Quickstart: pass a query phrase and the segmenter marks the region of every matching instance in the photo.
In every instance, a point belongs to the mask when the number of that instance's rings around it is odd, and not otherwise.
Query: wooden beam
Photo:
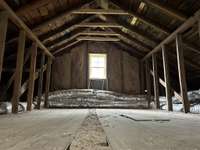
[[[145,93],[145,77],[144,74],[145,76],[144,70],[145,72],[144,67],[144,66],[143,62],[140,61],[139,65],[140,71],[140,94],[144,95]]]
[[[20,95],[20,91],[19,89],[21,88],[21,84],[23,68],[24,55],[25,43],[26,36],[25,31],[21,30],[19,36],[18,46],[17,57],[16,65],[15,78],[13,91],[12,104],[12,113],[18,113],[18,106]]]
[[[187,90],[186,76],[185,74],[184,57],[182,43],[182,38],[180,34],[179,33],[176,37],[176,45],[177,59],[178,67],[179,81],[181,94],[183,102],[183,104],[184,112],[187,113],[190,111],[190,104],[188,99]]]
[[[150,108],[151,98],[151,85],[150,70],[150,66],[148,58],[146,61],[145,59],[145,68],[146,82],[146,90],[147,94],[146,92],[146,96],[148,103],[148,108]]]
[[[166,49],[166,47],[164,44],[162,47],[163,66],[164,70],[164,75],[165,85],[166,83],[165,89],[167,104],[168,111],[172,111],[173,109],[172,101],[171,88],[170,74],[169,71],[168,53]]]
[[[122,26],[114,23],[104,23],[100,22],[98,23],[83,23],[75,25],[75,27],[79,27],[94,28],[104,28],[102,27],[107,28],[122,28]]]
[[[37,53],[37,44],[35,43],[32,44],[31,55],[31,62],[30,66],[29,81],[28,88],[27,103],[27,110],[30,111],[32,110],[33,97],[35,84],[35,75],[36,69]]]
[[[0,14],[0,32],[1,30],[0,35],[0,82],[1,80],[1,76],[3,65],[4,56],[5,48],[6,35],[7,31],[8,21],[8,13],[5,11],[1,11]]]
[[[157,23],[152,20],[142,16],[142,15],[139,14],[133,11],[128,10],[122,7],[119,3],[111,1],[110,2],[111,4],[116,7],[124,11],[129,13],[130,15],[135,17],[137,18],[144,23],[159,31],[164,33],[164,34],[168,35],[172,32],[170,30],[165,27]]]
[[[45,57],[44,53],[42,53],[41,58],[40,67],[41,69],[39,73],[38,88],[38,96],[37,105],[37,109],[40,109],[41,105],[41,100],[43,88],[43,75],[44,71],[43,67],[45,63]]]
[[[157,56],[156,54],[153,54],[152,57],[153,73],[153,77],[154,91],[154,98],[156,109],[160,109],[159,94],[159,82],[158,75]]]
[[[49,51],[41,42],[37,37],[27,26],[15,13],[7,4],[4,0],[0,0],[0,6],[8,12],[10,20],[21,29],[23,29],[26,33],[27,37],[28,37],[33,41],[34,41],[38,44],[39,48],[43,50],[46,54],[53,58],[53,56]]]
[[[171,41],[175,39],[178,33],[182,33],[190,27],[194,25],[197,21],[198,19],[198,15],[196,15],[200,13],[200,10],[198,10],[195,14],[186,21],[172,33],[165,39],[152,50],[142,59],[143,61],[149,57],[154,53],[160,50],[163,44],[164,45],[170,43]]]
[[[101,15],[99,14],[106,15],[129,15],[129,13],[122,10],[112,9],[82,9],[74,11],[71,13],[76,14],[92,14]]]
[[[185,15],[176,10],[171,8],[165,4],[160,3],[158,0],[141,0],[144,2],[155,8],[156,8],[160,10],[164,13],[177,19],[182,21],[186,21],[188,17]]]
[[[96,1],[94,0],[93,0],[88,3],[83,4],[77,7],[76,5],[76,8],[72,8],[71,10],[67,9],[67,10],[53,17],[52,17],[44,22],[36,26],[32,29],[34,32],[38,32],[36,31],[38,30],[49,25],[54,23],[59,20],[61,20],[67,16],[68,15],[72,14],[73,11],[80,9],[84,7],[87,7],[91,5]]]
[[[93,36],[80,36],[76,38],[78,39],[76,40],[81,41],[93,41],[108,42],[116,42],[121,40],[119,38],[111,37],[107,37]]]
[[[61,48],[57,50],[54,50],[56,51],[52,53],[55,55],[70,47],[77,44],[81,42],[79,39],[77,42],[77,40],[73,42],[68,44]]]
[[[47,69],[46,74],[46,79],[45,90],[45,94],[44,107],[47,108],[48,106],[48,102],[49,90],[50,86],[51,74],[51,69],[52,59],[48,57]]]

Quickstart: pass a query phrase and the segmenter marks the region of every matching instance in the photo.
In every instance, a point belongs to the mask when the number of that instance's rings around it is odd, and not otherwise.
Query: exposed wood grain
[[[32,110],[33,97],[35,84],[35,75],[36,69],[37,53],[37,44],[35,43],[32,44],[31,53],[31,62],[30,66],[29,79],[28,89],[27,102],[27,110],[30,111]]]
[[[190,104],[188,99],[187,90],[186,76],[185,72],[184,59],[182,40],[182,38],[180,34],[178,34],[176,38],[176,45],[177,59],[178,67],[179,81],[181,94],[183,102],[184,112],[186,113],[190,112]]]
[[[18,113],[18,106],[20,95],[21,84],[23,68],[24,55],[25,43],[26,36],[25,31],[21,30],[19,36],[18,46],[17,55],[16,68],[15,75],[13,92],[12,103],[12,113]]]
[[[8,21],[8,13],[5,11],[0,11],[0,32],[1,30],[0,35],[0,80],[1,82],[1,77],[3,65],[4,56],[5,48],[6,35],[7,31]]]

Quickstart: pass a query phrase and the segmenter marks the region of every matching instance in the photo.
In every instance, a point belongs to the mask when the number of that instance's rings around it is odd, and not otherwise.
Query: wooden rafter
[[[180,12],[174,9],[173,9],[165,4],[160,3],[158,0],[141,0],[144,2],[155,8],[157,8],[166,14],[168,14],[168,15],[173,17],[177,19],[182,21],[186,21],[188,17]]]
[[[199,9],[195,14],[195,15],[191,17],[186,21],[177,29],[172,33],[165,39],[160,43],[150,52],[142,59],[143,61],[149,57],[154,53],[160,50],[163,44],[164,45],[170,43],[171,41],[175,39],[177,34],[180,33],[184,32],[186,30],[190,27],[194,25],[198,20],[199,18],[198,13],[199,15],[200,11]]]
[[[7,4],[4,0],[0,0],[0,7],[1,7],[8,12],[9,15],[9,19],[21,29],[22,29],[26,32],[26,36],[30,38],[31,40],[36,42],[38,44],[39,48],[40,48],[48,55],[53,58],[53,56],[49,51],[42,43],[32,31],[28,28],[26,24],[22,21],[21,20],[15,13]]]
[[[122,10],[112,9],[81,9],[79,10],[71,12],[74,14],[92,14],[101,15],[99,14],[104,15],[129,15],[129,13]]]

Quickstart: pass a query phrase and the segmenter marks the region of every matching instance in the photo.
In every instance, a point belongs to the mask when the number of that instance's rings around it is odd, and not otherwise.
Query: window
[[[89,79],[105,79],[107,78],[106,67],[107,55],[105,54],[89,54]]]

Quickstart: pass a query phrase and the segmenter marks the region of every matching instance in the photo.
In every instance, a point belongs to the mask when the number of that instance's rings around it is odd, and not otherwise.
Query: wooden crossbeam
[[[121,40],[119,38],[111,37],[106,37],[92,36],[80,36],[76,38],[78,39],[76,40],[81,41],[93,41],[108,42],[116,42]]]
[[[100,15],[98,14],[107,15],[129,15],[129,13],[122,10],[112,9],[82,9],[74,11],[71,13],[76,14],[93,14]]]
[[[5,48],[6,35],[7,31],[8,21],[8,13],[5,11],[1,11],[0,14],[0,82],[1,80],[1,76],[3,65],[4,56]]]
[[[197,21],[200,18],[196,15],[199,14],[200,12],[200,10],[198,10],[195,14],[195,15],[194,15],[188,19],[179,27],[165,39],[161,42],[142,59],[143,61],[149,57],[154,53],[160,50],[163,44],[164,45],[170,43],[171,41],[175,39],[177,34],[180,33],[182,33],[190,27],[194,25]]]
[[[31,111],[32,109],[33,98],[35,81],[36,64],[37,58],[37,44],[35,43],[32,44],[31,53],[31,62],[30,66],[29,81],[28,87],[27,102],[27,111]]]
[[[53,56],[49,51],[41,42],[37,37],[27,26],[15,13],[7,4],[4,0],[0,0],[0,6],[4,8],[3,9],[7,11],[9,15],[9,19],[16,25],[21,29],[22,29],[26,32],[26,36],[30,38],[30,39],[38,44],[39,48],[40,48],[48,55],[53,58]]]
[[[163,45],[162,48],[162,53],[163,63],[164,73],[165,85],[166,83],[165,90],[167,102],[167,105],[168,111],[172,111],[173,109],[172,101],[171,88],[170,74],[169,71],[168,53],[165,45]]]
[[[99,28],[97,27],[102,28],[122,28],[122,26],[114,23],[104,23],[100,22],[98,23],[83,23],[75,25],[75,27],[79,27],[80,29],[80,27],[91,28]]]
[[[185,15],[174,9],[173,9],[165,4],[160,3],[158,0],[141,0],[144,2],[155,8],[157,8],[166,14],[175,18],[182,21],[186,21],[188,17]]]
[[[16,67],[15,76],[13,92],[12,103],[12,113],[18,113],[18,102],[19,104],[20,93],[19,89],[21,88],[21,84],[23,68],[24,55],[25,43],[26,36],[25,31],[21,30],[19,36],[18,47],[17,56]]]

